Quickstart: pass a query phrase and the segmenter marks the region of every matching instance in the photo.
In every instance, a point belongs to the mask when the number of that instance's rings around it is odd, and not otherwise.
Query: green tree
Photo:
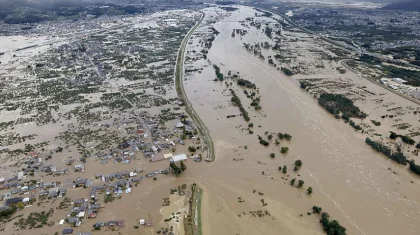
[[[287,172],[287,166],[285,164],[283,168],[283,173],[286,174]]]
[[[275,158],[275,154],[273,153],[271,153],[270,156],[271,158]]]
[[[281,171],[282,169],[281,165],[280,167],[279,165],[278,170]]]
[[[268,138],[270,141],[273,137],[273,135],[271,133],[269,136],[268,134]]]
[[[170,166],[176,176],[180,175],[182,172],[182,170],[174,163],[170,163]]]
[[[292,138],[292,136],[286,133],[285,132],[284,137],[286,140],[291,140]]]
[[[294,177],[290,182],[290,183],[293,187],[296,179]]]
[[[303,180],[299,180],[298,183],[298,188],[302,187],[304,185],[304,181]]]
[[[312,187],[308,187],[307,190],[307,192],[310,196],[313,192],[313,191]]]
[[[195,153],[196,151],[196,147],[192,146],[189,146],[188,149],[189,151]]]
[[[289,148],[287,147],[281,147],[281,153],[286,154],[289,150]]]
[[[294,171],[298,171],[302,165],[302,161],[300,160],[296,160],[295,162]]]
[[[317,213],[317,214],[321,213],[322,209],[322,208],[317,206],[313,206],[312,211],[313,209],[313,213]]]
[[[183,161],[181,161],[180,164],[180,168],[182,172],[186,170],[187,168]]]
[[[18,202],[17,205],[16,205],[19,210],[23,209],[24,207],[24,203],[22,202]]]

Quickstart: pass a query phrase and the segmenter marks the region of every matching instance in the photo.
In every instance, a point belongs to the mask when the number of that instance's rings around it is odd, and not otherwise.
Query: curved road
[[[214,146],[209,131],[199,116],[195,111],[190,101],[189,101],[184,88],[183,79],[184,71],[185,49],[191,36],[195,31],[201,24],[205,16],[206,15],[202,12],[202,14],[199,20],[195,25],[188,33],[181,43],[181,45],[178,52],[175,73],[175,83],[176,89],[178,96],[182,101],[185,105],[185,109],[188,114],[196,124],[199,132],[200,136],[202,136],[203,140],[206,145],[207,149],[207,153],[206,161],[213,161],[215,157],[214,154]]]

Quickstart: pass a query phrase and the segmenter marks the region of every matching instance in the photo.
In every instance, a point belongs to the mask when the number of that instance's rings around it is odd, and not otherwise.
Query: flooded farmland
[[[394,163],[381,154],[377,153],[364,143],[366,137],[382,139],[390,130],[407,131],[396,128],[395,123],[408,122],[412,125],[411,132],[415,132],[418,127],[414,111],[418,109],[416,105],[365,80],[350,71],[340,75],[336,67],[341,65],[340,61],[323,60],[322,55],[333,55],[328,45],[317,39],[289,27],[276,16],[269,17],[246,6],[233,11],[216,8],[204,9],[206,16],[202,24],[193,35],[187,48],[185,87],[190,101],[209,129],[215,145],[216,161],[196,173],[197,181],[204,187],[203,216],[203,234],[323,234],[318,215],[311,214],[313,205],[319,206],[347,229],[348,234],[396,234],[402,231],[407,234],[417,234],[420,218],[418,202],[420,198],[419,177],[408,171],[406,167]],[[338,83],[334,86],[319,88],[331,92],[350,93],[359,86],[377,95],[362,95],[350,97],[361,110],[369,115],[367,120],[354,120],[358,125],[366,125],[366,132],[357,131],[324,110],[312,95],[299,87],[299,80],[318,78]],[[405,110],[398,118],[386,119],[381,127],[373,126],[370,120],[379,118],[390,109],[389,105]],[[246,94],[246,89],[236,84],[238,79],[250,80],[256,87],[254,96]],[[279,132],[292,135],[292,140],[280,139],[277,145],[274,140]],[[266,34],[269,25],[273,32],[280,30],[277,42]],[[289,185],[292,179],[305,181],[302,188]],[[279,44],[278,56],[273,64],[267,61],[277,55],[270,49]],[[241,110],[232,103],[232,94],[242,101]],[[292,169],[296,160],[301,160],[304,164],[296,172]],[[293,71],[294,76],[287,76],[280,67]],[[260,45],[258,50],[249,50],[246,45]],[[307,195],[306,190],[309,186],[313,188],[312,195]],[[404,152],[412,153],[412,147],[404,147]],[[296,67],[303,64],[302,72],[296,71]],[[251,104],[257,99],[249,96],[259,98],[257,106]],[[268,147],[262,144],[261,140],[268,140]],[[289,169],[284,174],[279,167]],[[246,111],[249,121],[243,120]]]

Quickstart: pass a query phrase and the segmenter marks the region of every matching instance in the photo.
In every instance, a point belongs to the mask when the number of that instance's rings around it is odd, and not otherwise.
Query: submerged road
[[[185,49],[191,36],[195,31],[201,24],[205,16],[206,15],[202,12],[202,14],[199,20],[194,27],[190,29],[190,30],[181,43],[178,53],[177,57],[175,73],[175,81],[176,91],[178,96],[182,101],[185,105],[185,109],[188,114],[196,124],[199,132],[203,139],[203,140],[207,147],[207,153],[206,161],[212,161],[215,159],[214,152],[214,147],[213,142],[211,138],[210,133],[206,126],[199,116],[195,111],[190,101],[189,101],[185,91],[183,82],[184,74],[184,66],[183,68],[185,57]]]

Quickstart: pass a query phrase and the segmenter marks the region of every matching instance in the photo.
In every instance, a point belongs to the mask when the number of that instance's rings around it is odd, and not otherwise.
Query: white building
[[[186,154],[180,153],[182,154],[177,154],[173,156],[170,159],[169,157],[169,161],[173,163],[181,161],[187,160],[187,158]]]
[[[407,81],[400,78],[392,78],[393,81],[398,83],[401,84],[408,82]]]

